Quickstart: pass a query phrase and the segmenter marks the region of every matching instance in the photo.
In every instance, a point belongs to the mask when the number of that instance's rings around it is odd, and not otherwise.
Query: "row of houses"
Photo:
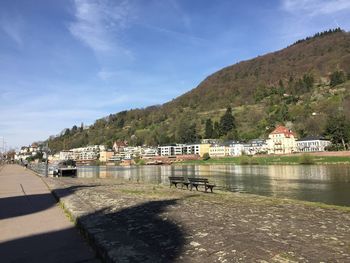
[[[19,151],[15,153],[14,159],[18,161],[23,161],[27,159],[28,158],[36,156],[41,153],[42,153],[42,147],[39,145],[35,143],[32,144],[28,146],[22,146]]]
[[[62,151],[54,155],[49,156],[49,161],[70,160],[74,160],[80,162],[87,162],[99,160],[101,162],[112,162],[137,158],[150,159],[159,157],[198,156],[202,157],[207,153],[211,157],[239,156],[243,154],[251,155],[262,154],[288,154],[298,152],[320,152],[325,151],[326,147],[332,143],[321,137],[307,137],[298,140],[295,133],[283,126],[278,126],[275,130],[271,132],[266,140],[262,139],[256,139],[245,143],[234,141],[221,142],[217,140],[206,139],[197,144],[177,144],[154,147],[128,146],[127,141],[118,141],[114,143],[112,149],[108,149],[103,145],[95,145]],[[20,151],[16,154],[17,159],[25,159],[36,154],[41,151],[40,146],[34,144],[28,147],[22,147]]]
[[[295,133],[283,126],[278,126],[275,130],[271,132],[266,140],[262,139],[255,139],[245,143],[234,141],[228,141],[223,143],[216,140],[204,140],[200,143],[196,144],[176,144],[161,146],[156,148],[136,146],[129,146],[126,141],[115,142],[112,149],[108,150],[103,146],[91,146],[63,151],[59,155],[59,160],[65,160],[72,159],[78,161],[85,161],[98,160],[102,162],[111,162],[123,160],[128,160],[136,158],[142,158],[169,157],[190,155],[194,155],[202,157],[206,152],[211,157],[217,158],[229,156],[239,156],[243,154],[251,155],[262,154],[287,154],[299,152],[320,152],[324,151],[332,142],[321,137],[310,136],[298,140]]]
[[[157,148],[153,148],[137,146],[135,147],[126,145],[120,145],[120,142],[115,142],[112,149],[108,149],[103,145],[96,145],[84,147],[61,151],[58,153],[50,157],[50,161],[69,160],[73,160],[79,162],[88,162],[100,160],[98,161],[102,162],[113,162],[123,160],[130,160],[139,157],[144,158],[148,158],[152,157],[157,156]]]
[[[297,138],[296,134],[289,129],[283,126],[278,126],[275,130],[270,133],[267,141],[266,141],[269,154],[287,154],[297,152],[321,152],[326,150],[326,147],[331,145],[331,142],[322,137],[314,136],[309,136],[304,138],[298,139]]]
[[[208,153],[210,157],[239,156],[243,154],[251,155],[262,154],[287,154],[299,152],[320,152],[325,151],[326,147],[330,145],[332,142],[321,137],[311,136],[303,138],[298,140],[295,134],[289,129],[283,126],[278,126],[274,131],[270,133],[267,140],[259,139],[255,139],[245,143],[234,141],[228,141],[223,143],[217,142],[204,141],[207,143],[184,145],[179,144],[175,145],[163,146],[158,147],[158,154],[161,156],[172,156],[190,154],[200,155],[202,157],[204,153]]]

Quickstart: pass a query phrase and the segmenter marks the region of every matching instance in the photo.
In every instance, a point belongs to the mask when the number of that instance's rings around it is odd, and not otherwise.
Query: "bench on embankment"
[[[204,186],[205,190],[206,193],[209,188],[211,192],[213,192],[213,188],[217,185],[209,183],[209,180],[206,178],[188,178],[191,192],[194,186],[198,192],[198,186]]]
[[[190,188],[191,192],[194,186],[198,192],[198,186],[204,186],[205,191],[206,193],[209,188],[211,192],[213,192],[213,188],[217,185],[209,183],[209,180],[206,178],[188,178],[188,180],[187,181],[184,177],[180,177],[170,176],[169,178],[170,188],[171,188],[173,184],[177,189],[177,185],[180,184],[181,186],[181,190],[185,185],[188,190],[188,186],[190,186]]]
[[[188,188],[189,182],[184,179],[184,177],[169,176],[171,177],[169,177],[170,189],[173,184],[177,189],[177,185],[180,184],[181,186],[182,189],[184,187],[182,186],[186,186],[187,190]]]

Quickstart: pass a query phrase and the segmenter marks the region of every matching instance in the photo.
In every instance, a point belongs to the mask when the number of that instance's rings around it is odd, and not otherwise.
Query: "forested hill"
[[[322,135],[331,136],[331,125],[337,125],[337,120],[347,126],[347,118],[350,118],[350,34],[339,29],[319,33],[306,39],[298,41],[285,49],[236,64],[222,69],[206,78],[198,87],[171,101],[160,106],[152,106],[147,108],[120,112],[98,120],[88,129],[74,127],[65,131],[62,135],[49,140],[50,147],[55,151],[83,146],[89,144],[104,144],[111,145],[114,140],[126,140],[135,145],[156,145],[170,143],[192,142],[209,136],[225,139],[232,139],[247,140],[258,137],[263,138],[277,124],[284,124],[294,129],[299,136],[312,135]],[[234,123],[230,132],[222,131],[222,117],[228,107],[232,108]]]

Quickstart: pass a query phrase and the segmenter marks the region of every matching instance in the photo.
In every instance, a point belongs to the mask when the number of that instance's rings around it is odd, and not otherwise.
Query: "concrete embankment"
[[[252,195],[214,191],[214,194],[205,193],[144,184],[108,179],[58,178],[60,179],[46,178],[47,183],[60,200],[66,210],[77,222],[79,226],[107,262],[279,262],[350,262],[350,209],[289,200],[282,200]]]

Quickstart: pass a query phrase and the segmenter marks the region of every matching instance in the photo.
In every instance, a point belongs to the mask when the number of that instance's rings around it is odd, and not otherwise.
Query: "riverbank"
[[[285,155],[277,156],[279,155],[247,156],[231,157],[215,158],[211,158],[207,160],[190,160],[176,163],[176,165],[190,164],[207,165],[224,164],[247,165],[274,165],[278,164],[285,165],[308,164],[350,164],[350,156],[337,156],[314,154],[297,154],[293,155]]]
[[[62,205],[106,261],[118,262],[123,261],[164,262],[276,262],[345,262],[350,260],[350,208],[325,205],[314,203],[286,200],[243,194],[216,191],[212,194],[171,188],[166,186],[134,183],[123,180],[71,178],[44,178],[46,182],[60,200]]]

